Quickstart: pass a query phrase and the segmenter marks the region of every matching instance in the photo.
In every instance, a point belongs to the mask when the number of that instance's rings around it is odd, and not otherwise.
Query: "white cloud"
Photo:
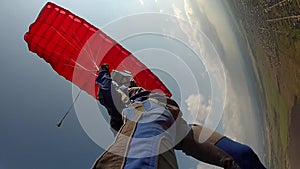
[[[183,14],[182,10],[181,10],[174,4],[172,4],[173,12],[176,18],[183,19]]]
[[[238,97],[238,93],[233,89],[232,83],[230,79],[228,79],[227,88],[227,93],[223,116],[222,120],[223,128],[225,131],[224,135],[225,135],[235,140],[238,138],[240,139],[243,137],[244,137],[243,129],[241,123],[241,118],[240,116],[243,110],[244,111],[242,107],[244,107],[242,101],[242,99]]]
[[[210,111],[211,107],[211,105],[210,101],[205,100],[205,99],[201,94],[193,95],[195,94],[191,95],[185,100],[185,101],[187,105],[188,109],[189,112],[192,113],[192,116],[196,123],[201,123],[201,121],[205,120],[207,116]]]
[[[245,88],[246,84],[239,88],[243,90],[237,90],[237,85],[232,84],[240,84],[246,82],[242,82],[234,81],[228,77],[231,76],[230,72],[225,73],[227,71],[215,66],[216,60],[211,61],[211,56],[213,51],[209,51],[206,47],[207,45],[202,34],[196,29],[190,29],[189,27],[201,29],[206,25],[201,23],[203,18],[199,15],[202,11],[201,3],[205,2],[198,1],[192,5],[191,1],[185,0],[184,3],[184,11],[181,10],[175,6],[173,6],[173,11],[175,15],[179,18],[187,18],[189,25],[179,21],[179,25],[183,33],[185,33],[189,40],[189,44],[196,50],[200,53],[202,62],[204,63],[206,68],[210,70],[218,88],[223,89],[216,92],[222,92],[220,96],[224,95],[226,99],[222,100],[225,102],[223,115],[222,120],[223,127],[225,131],[224,134],[234,139],[243,140],[244,134],[243,125],[241,125],[241,114],[252,109],[247,104],[248,99],[246,98],[250,96],[245,92],[243,92],[248,90]],[[211,103],[206,104],[203,96],[199,95],[192,95],[185,101],[188,105],[188,110],[197,116],[197,122],[204,120],[208,116],[211,109]],[[231,40],[235,40],[235,36],[232,35],[231,30],[228,29],[230,35],[227,39]],[[233,50],[239,53],[239,49],[235,48],[234,49],[230,48],[230,50]],[[221,16],[221,12],[218,12],[220,20],[225,16]],[[218,121],[213,121],[209,122],[204,123],[218,123]],[[226,87],[224,87],[223,82],[226,81]],[[195,4],[199,6],[195,8]],[[201,10],[199,11],[195,11],[193,10]],[[235,79],[240,77],[234,77]],[[226,48],[226,43],[224,47]],[[225,72],[220,72],[221,70]]]
[[[227,92],[222,120],[223,127],[224,131],[224,135],[225,135],[235,140],[242,140],[245,136],[243,126],[241,123],[241,115],[244,111],[248,111],[244,108],[248,106],[242,102],[243,100],[242,98],[238,97],[238,93],[233,89],[231,80],[230,79],[226,79],[228,80],[227,85]],[[188,97],[185,102],[186,102],[188,111],[193,114],[192,115],[193,119],[195,119],[195,123],[200,124],[206,119],[210,112],[211,108],[211,101],[209,100],[205,100],[205,99],[202,95],[198,94],[193,94]],[[215,121],[211,123],[216,123]]]
[[[193,12],[192,7],[187,4],[190,3],[186,0],[184,2],[184,8],[186,15],[188,19],[188,21],[191,25],[194,20],[189,17],[192,16],[193,16]]]
[[[143,7],[144,5],[144,1],[143,0],[139,0],[140,3]]]
[[[210,31],[210,28],[214,28],[216,32],[209,35],[211,39],[218,39],[224,50],[224,56],[221,56],[223,60],[226,60],[227,71],[225,68],[225,76],[221,73],[217,71],[221,70],[214,66],[214,62],[204,62],[205,67],[215,74],[215,78],[218,86],[221,87],[223,83],[217,83],[225,80],[227,85],[219,92],[226,91],[226,95],[223,115],[222,119],[222,123],[225,135],[233,139],[249,145],[255,150],[258,145],[258,139],[255,133],[257,132],[255,115],[249,91],[245,73],[243,67],[242,51],[240,50],[236,35],[232,28],[230,20],[224,10],[220,5],[216,5],[217,1],[211,2],[200,0],[193,1],[193,5],[191,1],[185,0],[183,9],[174,6],[173,11],[176,16],[181,19],[186,19],[188,23],[178,22],[181,30],[187,37],[189,43],[193,48],[195,50],[202,55],[201,61],[204,56],[209,57],[211,53],[204,45],[203,38],[197,29],[201,31]],[[209,112],[199,112],[200,109],[205,110],[212,105],[206,105],[202,103],[203,99],[201,96],[195,95],[191,95],[186,101],[189,111],[199,115],[203,119],[207,117],[210,113]],[[199,162],[198,169],[204,169],[217,168]],[[205,17],[201,17],[201,15],[205,15]],[[211,120],[211,123],[216,122]]]

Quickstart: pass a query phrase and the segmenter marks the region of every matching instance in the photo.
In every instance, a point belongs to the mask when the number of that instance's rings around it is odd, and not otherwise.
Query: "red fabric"
[[[83,19],[73,14],[67,10],[50,2],[48,2],[41,11],[35,22],[30,26],[29,31],[25,34],[24,39],[28,44],[29,50],[35,53],[49,63],[56,72],[82,89],[91,95],[96,98],[97,94],[97,87],[95,87],[95,79],[97,75],[97,67],[105,63],[110,65],[111,70],[129,70],[133,75],[138,85],[148,90],[155,90],[160,91],[168,96],[172,96],[170,92],[157,76],[155,75],[142,63],[128,51],[101,31]]]

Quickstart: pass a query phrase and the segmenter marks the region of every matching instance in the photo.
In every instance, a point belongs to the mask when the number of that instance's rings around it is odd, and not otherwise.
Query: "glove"
[[[109,65],[107,64],[103,64],[102,66],[101,64],[100,72],[103,71],[108,71],[109,73]]]
[[[95,81],[96,81],[96,84],[101,84],[102,82],[101,78],[102,79],[105,75],[106,76],[110,78],[109,65],[108,64],[104,64],[102,65],[101,65],[99,73]]]

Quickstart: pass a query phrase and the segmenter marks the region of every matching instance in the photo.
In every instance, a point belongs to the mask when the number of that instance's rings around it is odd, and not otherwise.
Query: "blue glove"
[[[96,79],[96,84],[99,84],[100,85],[100,89],[106,90],[110,90],[111,86],[111,80],[112,82],[111,76],[109,70],[109,66],[106,64],[102,65],[101,66],[100,71]]]

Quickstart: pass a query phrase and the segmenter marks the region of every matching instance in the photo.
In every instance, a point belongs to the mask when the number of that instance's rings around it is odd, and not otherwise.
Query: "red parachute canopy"
[[[35,22],[30,26],[29,31],[25,34],[24,39],[28,44],[29,50],[35,53],[49,63],[56,72],[79,87],[86,92],[96,98],[98,89],[95,85],[95,80],[100,66],[105,63],[110,65],[111,70],[115,69],[120,71],[127,70],[133,74],[138,85],[148,90],[162,92],[171,98],[171,93],[156,75],[155,75],[142,63],[127,50],[100,30],[86,21],[67,10],[50,2],[48,2],[43,8]]]

